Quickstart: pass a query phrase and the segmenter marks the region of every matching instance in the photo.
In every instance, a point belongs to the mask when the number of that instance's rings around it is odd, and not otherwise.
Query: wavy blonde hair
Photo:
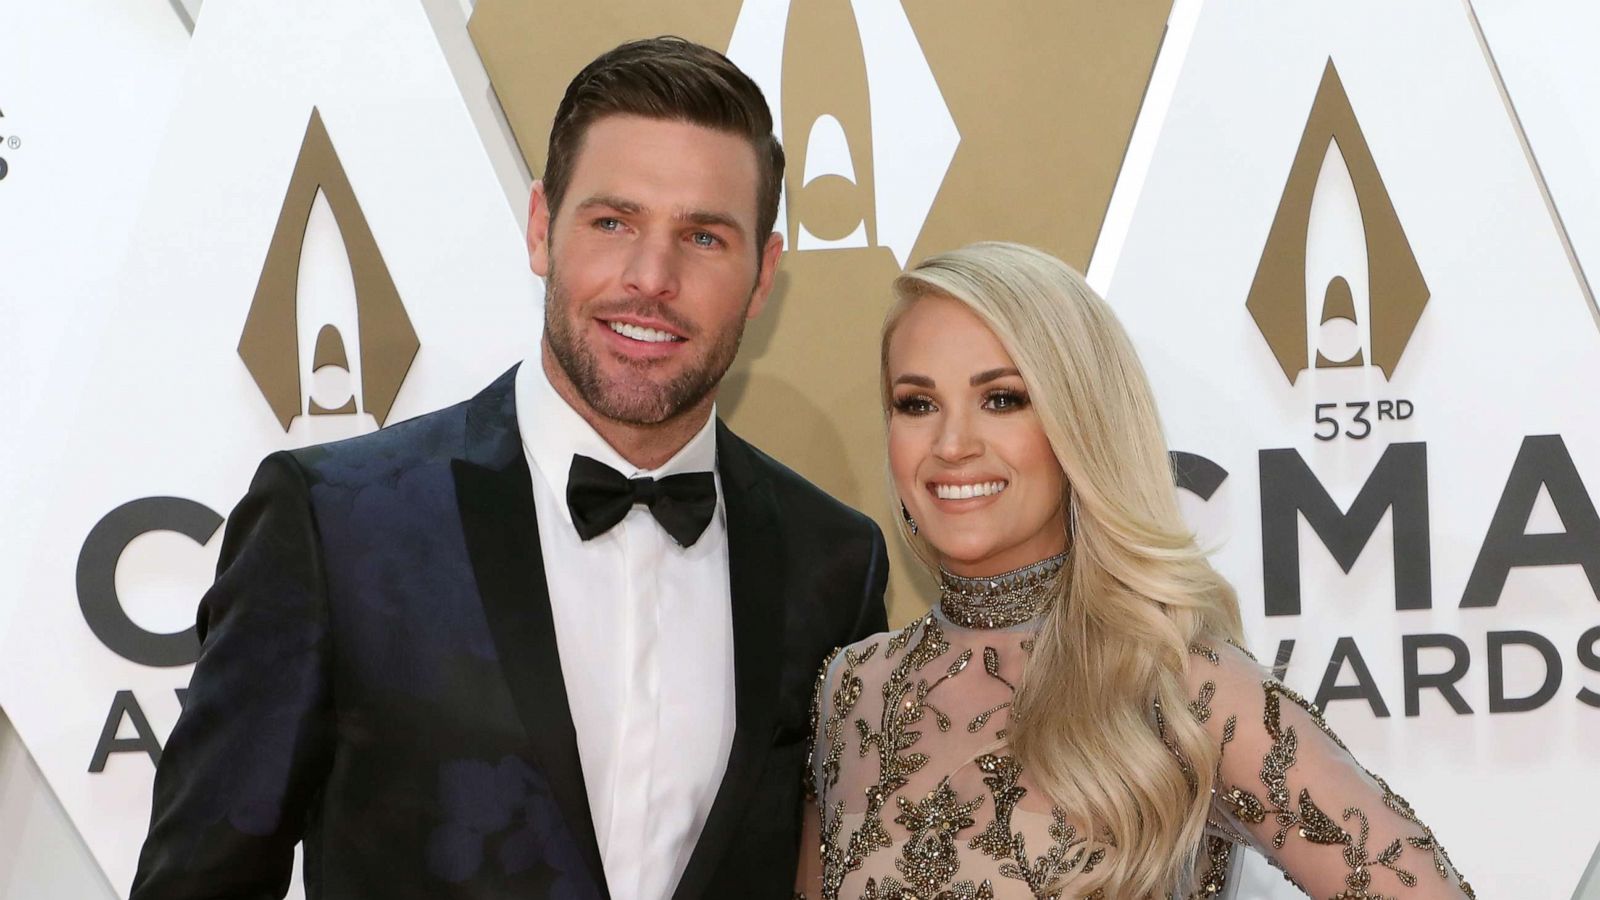
[[[1133,346],[1107,303],[1071,267],[1037,249],[1011,243],[979,243],[928,259],[893,282],[898,301],[887,316],[882,339],[882,392],[889,410],[888,349],[896,326],[907,309],[927,295],[947,296],[969,307],[999,338],[1025,381],[1037,415],[1067,481],[1063,518],[1069,523],[1069,556],[1053,603],[1047,610],[1010,713],[1009,748],[1047,797],[1080,820],[1088,835],[1109,836],[1117,848],[1091,876],[1108,897],[1167,896],[1188,879],[1202,836],[1218,752],[1187,708],[1189,698],[1184,675],[1190,644],[1200,637],[1242,641],[1242,628],[1235,591],[1208,562],[1180,515],[1169,457],[1150,386]],[[937,551],[901,521],[902,538],[930,565],[937,565]],[[1164,712],[1162,733],[1156,727],[1157,708]]]

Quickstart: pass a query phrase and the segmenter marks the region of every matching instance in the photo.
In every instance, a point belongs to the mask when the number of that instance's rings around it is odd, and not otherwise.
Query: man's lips
[[[647,311],[637,311],[618,308],[615,312],[599,310],[590,313],[595,319],[609,326],[622,325],[658,332],[680,340],[686,340],[693,330],[688,324],[668,315],[654,314]]]
[[[599,341],[613,352],[625,358],[639,360],[652,360],[670,357],[681,351],[687,344],[686,340],[670,331],[654,326],[636,324],[636,320],[627,321],[620,319],[594,319],[595,326],[599,332]]]
[[[619,317],[599,320],[615,333],[634,340],[646,343],[680,343],[686,340],[679,332],[664,323],[653,320],[643,320],[630,317]]]

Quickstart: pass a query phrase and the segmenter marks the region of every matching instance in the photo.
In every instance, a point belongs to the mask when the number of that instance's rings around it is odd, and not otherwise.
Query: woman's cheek
[[[889,459],[892,478],[904,502],[912,502],[910,492],[916,482],[915,474],[920,457],[912,440],[912,436],[907,434],[904,426],[892,420],[889,432]]]

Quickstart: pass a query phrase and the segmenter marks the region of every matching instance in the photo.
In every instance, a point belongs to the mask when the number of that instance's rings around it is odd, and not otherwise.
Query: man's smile
[[[685,338],[659,328],[618,320],[601,320],[614,332],[630,339],[646,343],[684,342]]]

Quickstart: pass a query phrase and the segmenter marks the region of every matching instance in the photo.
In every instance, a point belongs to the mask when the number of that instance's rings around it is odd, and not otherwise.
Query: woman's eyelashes
[[[1025,392],[1007,389],[997,389],[987,392],[984,396],[984,408],[992,411],[1005,413],[1019,411],[1028,407],[1031,401]]]
[[[1020,411],[1027,408],[1031,402],[1026,392],[1010,389],[996,389],[985,392],[981,397],[980,408],[994,413],[1008,413]],[[892,401],[892,408],[895,413],[912,416],[928,415],[938,410],[938,405],[931,396],[921,393],[898,395]]]
[[[929,396],[922,394],[908,394],[895,397],[892,404],[894,411],[899,414],[915,416],[925,415],[932,412],[937,408]]]

